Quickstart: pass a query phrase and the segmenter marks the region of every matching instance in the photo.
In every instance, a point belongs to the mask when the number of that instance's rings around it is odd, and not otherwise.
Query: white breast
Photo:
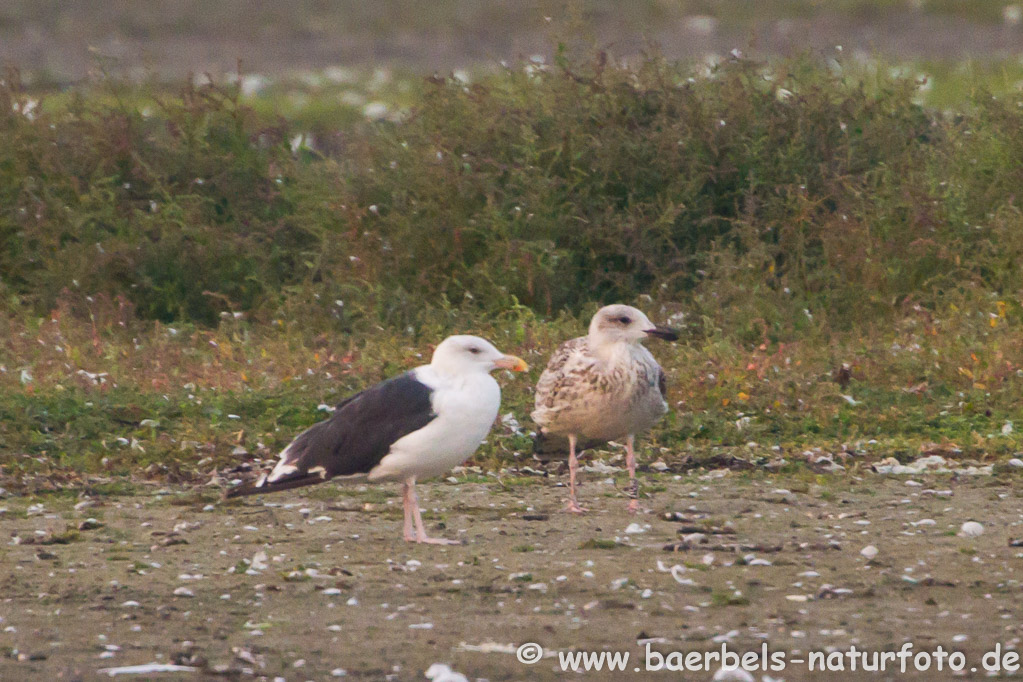
[[[434,389],[430,400],[437,417],[423,428],[407,435],[395,442],[390,451],[370,473],[369,480],[402,480],[414,475],[418,479],[440,475],[462,463],[474,453],[491,429],[500,407],[500,387],[490,375],[482,372],[455,378],[440,376],[428,366],[416,369],[416,378]]]

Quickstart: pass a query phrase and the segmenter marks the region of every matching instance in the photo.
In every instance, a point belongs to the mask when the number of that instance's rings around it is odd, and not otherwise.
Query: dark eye
[[[631,319],[627,316],[623,316],[619,318],[619,320],[622,324],[627,325],[631,323]]]
[[[482,351],[477,347],[469,347],[468,349],[470,353],[477,354],[478,354]]]

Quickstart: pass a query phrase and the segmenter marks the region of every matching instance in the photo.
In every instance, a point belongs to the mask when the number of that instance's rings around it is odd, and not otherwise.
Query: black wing
[[[264,476],[254,483],[242,485],[228,491],[228,497],[282,490],[316,483],[338,476],[368,473],[386,456],[394,443],[406,435],[422,428],[436,418],[431,402],[431,389],[416,379],[414,372],[409,372],[371,387],[341,402],[332,416],[299,434],[283,453],[284,457],[278,465],[295,468],[271,483]]]
[[[663,400],[667,400],[667,383],[666,376],[662,368],[658,367],[658,387]]]

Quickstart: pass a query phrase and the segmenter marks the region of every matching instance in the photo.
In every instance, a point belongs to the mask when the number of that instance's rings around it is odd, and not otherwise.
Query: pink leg
[[[635,475],[635,469],[636,463],[634,449],[634,435],[630,434],[627,439],[627,466],[629,474],[629,482],[627,490],[627,494],[630,499],[628,506],[628,512],[633,514],[638,512],[640,509],[638,501],[638,484]]]
[[[408,479],[402,484],[403,500],[404,522],[404,539],[410,542],[416,540],[413,524],[413,491],[412,486],[414,483],[414,479]]]
[[[435,544],[445,545],[450,544],[454,545],[461,544],[459,541],[440,538],[430,538],[426,534],[419,507],[418,500],[414,487],[415,482],[415,478],[410,478],[407,484],[408,488],[408,494],[411,504],[415,529],[415,538],[410,538],[406,534],[406,540],[413,540],[418,543]]]
[[[570,495],[569,501],[566,506],[566,511],[573,513],[582,513],[588,510],[578,504],[576,494],[576,471],[577,467],[576,446],[577,440],[574,434],[568,435],[570,450],[569,457]]]

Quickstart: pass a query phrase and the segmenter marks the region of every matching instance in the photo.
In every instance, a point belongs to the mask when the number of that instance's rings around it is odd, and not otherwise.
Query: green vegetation
[[[360,105],[340,106],[336,89],[309,90],[302,114],[288,110],[286,89],[244,98],[236,85],[191,85],[178,90],[106,81],[36,101],[9,72],[0,90],[0,466],[4,475],[40,487],[78,484],[82,471],[188,481],[251,455],[269,457],[298,430],[326,416],[316,407],[427,359],[432,343],[453,332],[477,332],[531,361],[534,380],[555,344],[582,332],[597,304],[624,300],[685,329],[682,343],[652,348],[671,374],[673,412],[649,443],[667,461],[686,456],[714,462],[726,454],[760,464],[819,448],[850,468],[865,455],[911,458],[922,451],[984,461],[1020,450],[1014,420],[1020,395],[1023,225],[1016,194],[1023,183],[1023,108],[1018,94],[960,93],[952,109],[927,106],[918,79],[851,62],[728,60],[714,66],[670,63],[653,56],[627,67],[604,55],[578,60],[563,49],[554,64],[524,62],[467,82],[433,78],[405,87],[358,77],[388,104],[367,120]],[[529,439],[500,424],[476,460],[490,469],[528,457]],[[503,379],[508,410],[528,429],[529,381]],[[831,380],[843,361],[851,368],[848,386]]]
[[[600,549],[611,550],[620,548],[626,546],[614,540],[591,538],[580,544],[579,549]]]
[[[741,594],[736,592],[726,592],[716,591],[711,593],[711,601],[712,605],[717,607],[736,606],[746,606],[750,604],[750,599]]]

